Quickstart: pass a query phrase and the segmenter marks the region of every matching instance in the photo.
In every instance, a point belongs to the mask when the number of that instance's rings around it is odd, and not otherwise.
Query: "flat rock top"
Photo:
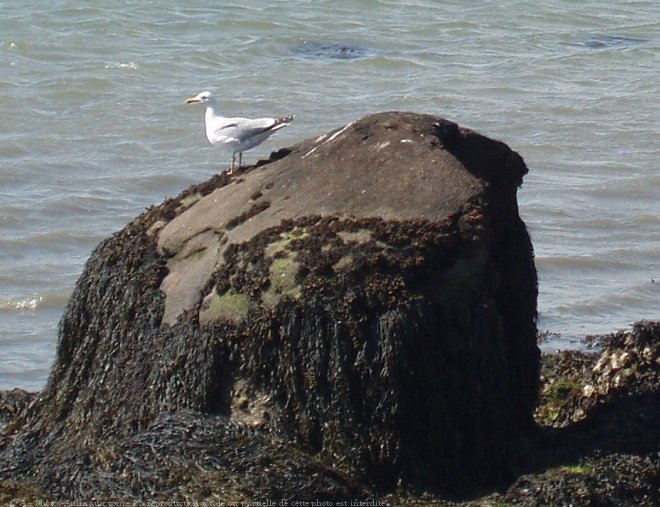
[[[246,241],[267,228],[278,225],[285,219],[294,219],[306,216],[330,216],[379,217],[385,219],[422,219],[440,221],[460,211],[462,206],[483,189],[483,183],[468,171],[444,146],[443,139],[460,131],[455,124],[434,116],[409,113],[381,113],[367,116],[332,133],[295,145],[284,158],[236,176],[233,182],[198,200],[161,230],[158,237],[159,250],[176,255],[194,236],[210,231],[226,236],[229,244]]]
[[[231,245],[244,244],[262,232],[281,225],[285,221],[294,221],[308,217],[328,217],[401,221],[424,221],[441,223],[458,216],[470,216],[485,201],[486,187],[491,195],[515,191],[527,169],[522,159],[505,145],[435,116],[412,113],[389,112],[370,115],[315,139],[310,139],[274,154],[269,162],[237,174],[226,185],[199,193],[193,188],[177,201],[180,205],[172,219],[158,224],[151,232],[157,234],[158,253],[168,258],[168,274],[160,287],[166,297],[163,321],[173,325],[184,311],[192,309],[209,294],[200,293],[211,278],[224,264],[224,254]]]

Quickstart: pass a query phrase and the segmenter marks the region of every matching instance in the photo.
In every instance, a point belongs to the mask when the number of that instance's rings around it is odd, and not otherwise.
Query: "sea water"
[[[174,2],[35,0],[26,3],[2,2],[0,21],[0,388],[42,388],[55,354],[58,321],[92,248],[147,208],[226,168],[229,159],[206,144],[201,108],[183,104],[186,98],[207,88],[217,94],[227,114],[251,117],[296,114],[296,122],[244,156],[248,164],[276,149],[341,126],[370,112],[405,110],[439,115],[506,143],[523,156],[530,170],[519,193],[520,212],[532,235],[539,278],[539,328],[550,333],[544,349],[581,347],[581,337],[627,327],[635,320],[660,318],[660,3],[655,1],[573,2],[388,0],[239,2]]]

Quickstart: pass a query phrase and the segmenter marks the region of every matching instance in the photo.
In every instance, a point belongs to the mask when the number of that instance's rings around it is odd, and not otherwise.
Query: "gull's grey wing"
[[[276,119],[270,118],[247,119],[245,118],[229,118],[222,124],[217,126],[214,133],[219,136],[230,137],[234,138],[238,140],[242,140],[259,135],[272,129],[278,124]]]

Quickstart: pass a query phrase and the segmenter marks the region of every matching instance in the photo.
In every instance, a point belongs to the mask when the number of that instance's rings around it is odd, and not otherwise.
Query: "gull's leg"
[[[235,163],[235,153],[232,153],[232,156],[230,170],[226,173],[229,175],[233,173],[233,171]]]
[[[242,152],[243,151],[239,152],[239,159],[238,168],[240,169],[242,166]]]

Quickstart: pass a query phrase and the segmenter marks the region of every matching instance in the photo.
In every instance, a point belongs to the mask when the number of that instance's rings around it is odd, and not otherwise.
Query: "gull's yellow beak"
[[[192,98],[188,98],[185,102],[187,104],[191,104],[196,103],[200,101],[197,97],[190,97]]]

